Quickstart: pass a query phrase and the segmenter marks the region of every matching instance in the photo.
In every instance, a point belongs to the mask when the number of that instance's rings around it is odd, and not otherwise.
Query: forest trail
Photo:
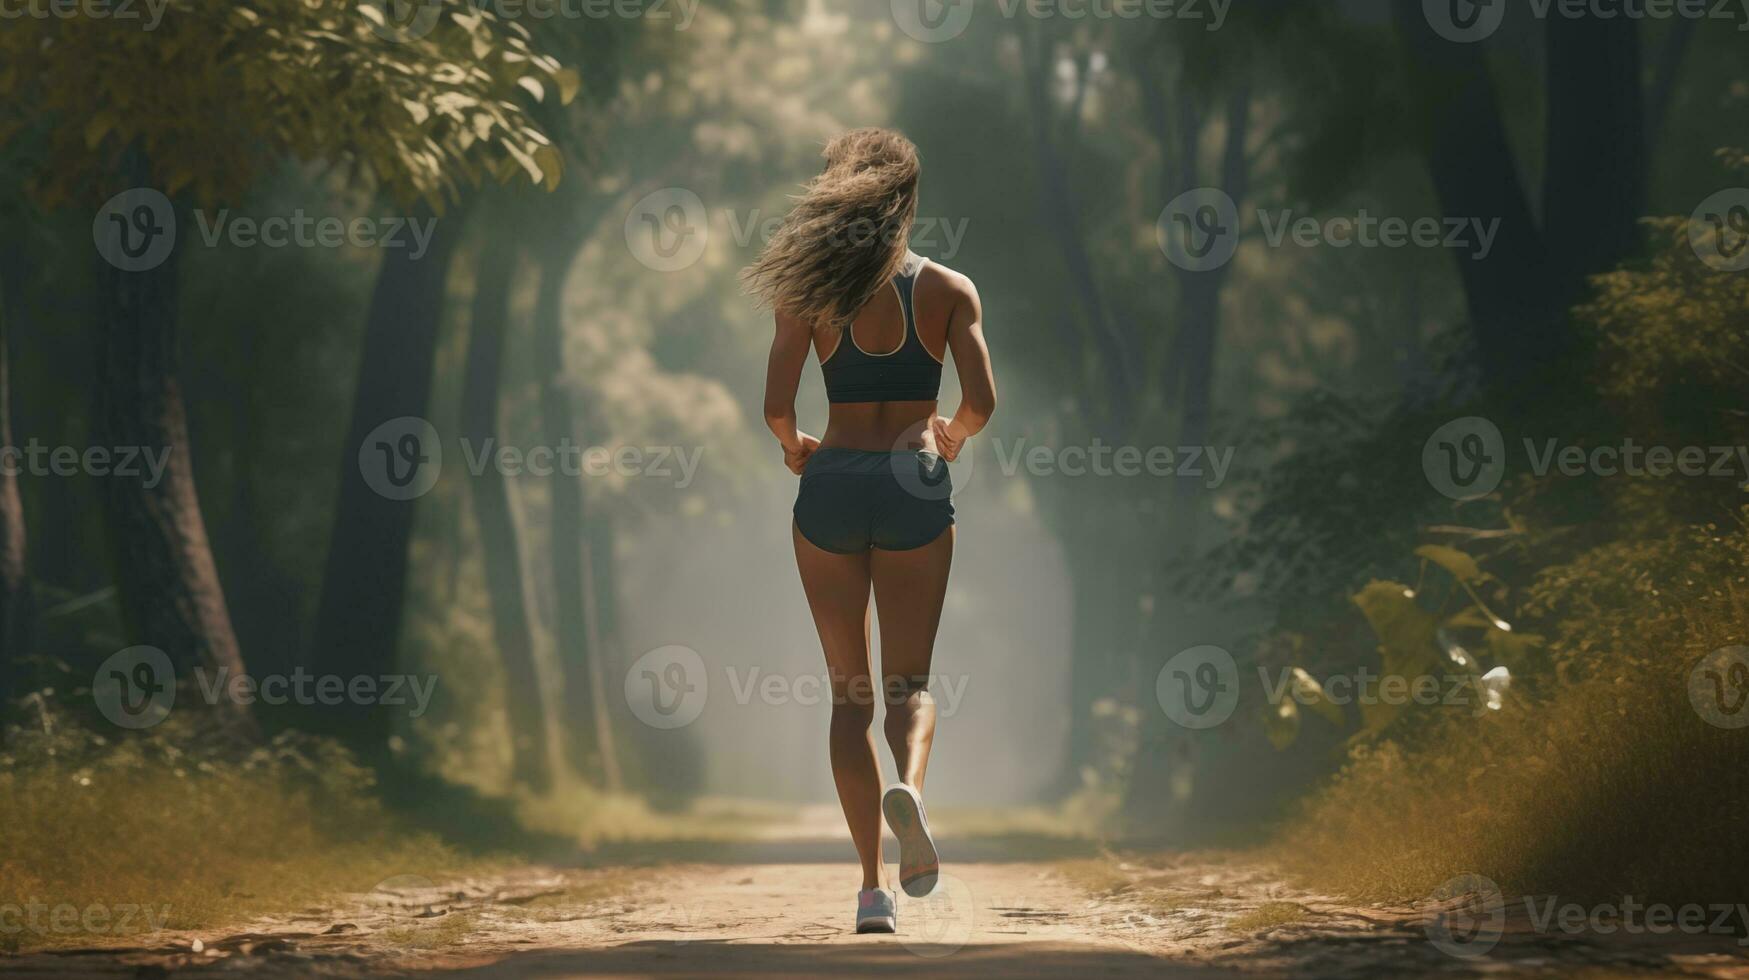
[[[143,976],[560,978],[565,977],[874,977],[1245,977],[1670,977],[1749,978],[1749,961],[1733,937],[1554,937],[1509,918],[1504,935],[1486,958],[1453,957],[1428,942],[1429,907],[1360,906],[1296,890],[1265,866],[1203,855],[1163,857],[1137,863],[1085,856],[1087,845],[1036,839],[943,841],[944,877],[934,896],[919,901],[900,895],[898,935],[856,935],[850,932],[857,880],[847,840],[780,836],[759,842],[616,846],[591,854],[584,867],[527,866],[489,877],[437,885],[412,875],[391,878],[368,894],[220,934],[161,933],[139,948],[69,951],[0,960],[0,972],[23,977]]]

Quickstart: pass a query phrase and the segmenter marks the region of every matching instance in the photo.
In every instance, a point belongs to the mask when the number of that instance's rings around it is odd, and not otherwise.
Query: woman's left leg
[[[828,666],[833,698],[828,749],[835,783],[862,869],[862,889],[884,888],[884,870],[881,855],[880,770],[871,734],[876,688],[870,676],[868,639],[869,559],[867,552],[845,555],[825,551],[810,543],[796,527],[792,532],[799,571]]]
[[[933,647],[942,611],[953,552],[955,529],[950,526],[928,545],[905,551],[872,550],[870,567],[880,632],[880,667],[886,701],[885,735],[894,755],[899,780],[921,792],[932,745],[936,719],[935,704],[927,688],[932,664]]]

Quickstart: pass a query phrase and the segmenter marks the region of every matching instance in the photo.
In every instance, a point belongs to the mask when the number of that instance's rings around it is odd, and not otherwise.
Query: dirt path
[[[1130,862],[1046,858],[1015,861],[1015,848],[944,842],[944,854],[957,856],[935,897],[901,901],[898,936],[857,936],[849,932],[856,881],[840,841],[791,841],[736,846],[704,845],[659,856],[664,863],[639,868],[619,865],[631,852],[596,856],[615,864],[591,869],[526,868],[496,878],[438,885],[406,875],[343,904],[269,920],[233,935],[161,935],[150,948],[56,953],[0,961],[0,972],[24,977],[214,975],[257,977],[652,977],[887,976],[898,970],[911,977],[1188,977],[1627,976],[1749,977],[1749,963],[1732,937],[1706,937],[1704,942],[1553,939],[1512,922],[1487,958],[1466,959],[1443,954],[1427,940],[1428,908],[1357,907],[1289,888],[1265,868],[1198,856]]]

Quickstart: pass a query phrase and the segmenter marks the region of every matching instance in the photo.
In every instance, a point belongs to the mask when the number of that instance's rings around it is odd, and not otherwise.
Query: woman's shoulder
[[[917,275],[917,290],[924,296],[976,302],[978,298],[976,287],[969,277],[934,260],[923,260]]]

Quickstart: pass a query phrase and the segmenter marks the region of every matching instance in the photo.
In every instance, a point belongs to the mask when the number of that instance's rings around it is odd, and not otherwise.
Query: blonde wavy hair
[[[908,252],[908,240],[916,212],[920,166],[915,145],[898,132],[880,128],[860,128],[838,135],[825,148],[826,169],[810,183],[755,262],[742,272],[743,283],[762,305],[830,331],[847,326],[864,305],[898,273]]]

